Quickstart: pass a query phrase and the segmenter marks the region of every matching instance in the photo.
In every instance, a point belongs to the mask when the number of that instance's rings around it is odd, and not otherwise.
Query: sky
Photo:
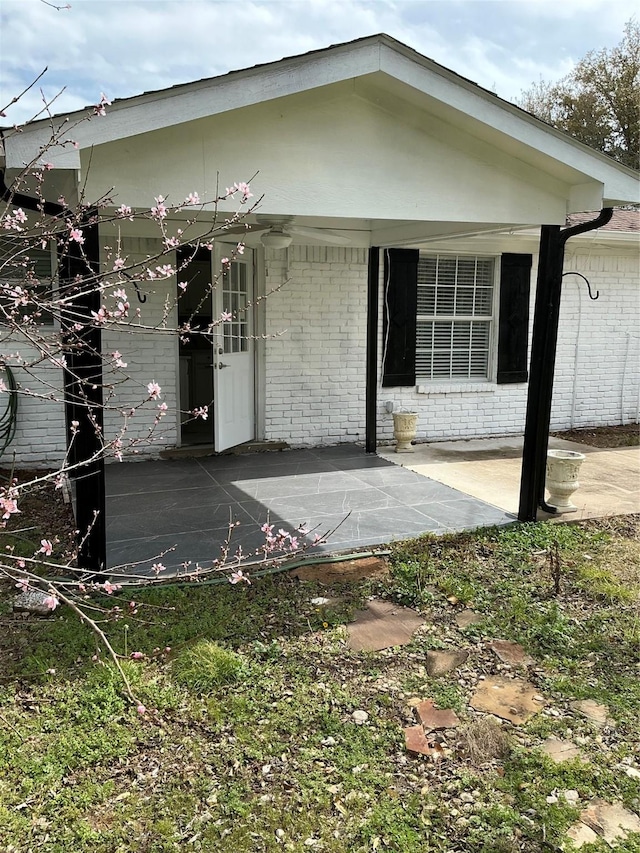
[[[57,9],[68,0],[0,0],[0,109],[6,105],[47,67],[46,75],[0,119],[1,124],[22,123],[42,108],[42,98],[57,98],[52,111],[59,114],[98,102],[101,91],[112,100],[241,69],[384,31],[423,54],[512,102],[535,81],[561,79],[587,51],[612,46],[622,40],[624,24],[638,9],[632,0],[70,0],[71,9]]]

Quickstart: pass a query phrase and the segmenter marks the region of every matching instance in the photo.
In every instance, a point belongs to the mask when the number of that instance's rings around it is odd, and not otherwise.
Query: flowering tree
[[[220,324],[236,319],[229,309],[202,325],[195,309],[172,326],[176,305],[188,293],[189,283],[180,274],[202,247],[211,250],[216,240],[231,229],[237,230],[257,204],[248,182],[239,180],[205,204],[195,189],[176,202],[158,193],[145,211],[114,202],[112,192],[96,200],[58,198],[54,203],[46,197],[48,176],[53,168],[48,158],[53,150],[75,145],[73,124],[53,117],[46,102],[43,109],[51,133],[44,147],[7,186],[3,175],[0,219],[0,401],[31,396],[66,408],[67,450],[59,465],[51,472],[20,480],[14,473],[0,488],[1,525],[9,531],[19,515],[21,498],[36,486],[51,480],[56,489],[67,489],[70,478],[97,492],[101,489],[105,459],[120,461],[155,441],[169,407],[154,375],[138,385],[132,400],[130,368],[119,349],[103,352],[102,341],[115,335],[171,335],[181,344],[198,336],[211,342]],[[110,569],[96,563],[92,542],[104,536],[104,503],[90,502],[90,515],[81,516],[83,502],[78,501],[76,548],[61,570],[54,542],[43,538],[37,551],[29,557],[15,555],[10,546],[0,558],[0,577],[21,591],[35,595],[43,611],[53,612],[61,603],[71,608],[101,639],[119,668],[118,657],[100,627],[100,618],[121,618],[121,608],[96,608],[93,593],[114,594],[123,584],[160,582],[164,572],[163,553],[155,556],[145,579],[125,566]],[[309,531],[277,531],[267,522],[262,528],[265,540],[256,553],[245,555],[233,546],[233,523],[219,553],[205,563],[184,565],[183,575],[195,581],[212,572],[224,572],[232,584],[249,583],[246,562],[282,560],[300,548],[300,537]],[[152,226],[158,237],[159,252],[132,259],[123,248],[123,237],[136,219]],[[209,297],[245,247],[242,241],[232,243],[205,295]],[[165,285],[161,317],[145,316],[146,296]],[[99,121],[106,114],[110,101],[104,94],[81,121]],[[43,275],[38,260],[53,247],[54,268]],[[196,419],[209,417],[207,404],[181,414]],[[119,419],[117,428],[106,431],[103,416]],[[219,212],[220,203],[236,202],[231,214]],[[101,245],[106,228],[114,235],[107,247]],[[131,432],[133,417],[146,425]],[[165,284],[178,277],[174,295]],[[122,402],[122,388],[127,387],[126,406]],[[14,126],[4,137],[22,131]],[[130,698],[135,699],[121,669]]]

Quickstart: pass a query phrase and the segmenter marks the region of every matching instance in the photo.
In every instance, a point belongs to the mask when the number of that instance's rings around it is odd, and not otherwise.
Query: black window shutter
[[[383,341],[384,353],[382,387],[394,387],[415,385],[416,377],[415,364],[416,340],[417,285],[418,250],[408,249],[389,249],[384,252],[384,298],[383,325],[384,337]]]
[[[526,382],[528,378],[527,366],[530,287],[532,256],[528,254],[504,253],[501,260],[498,349],[497,384],[504,384]]]

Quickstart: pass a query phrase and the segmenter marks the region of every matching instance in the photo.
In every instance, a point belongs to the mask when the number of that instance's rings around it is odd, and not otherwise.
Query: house
[[[377,35],[276,62],[114,102],[105,116],[75,126],[76,147],[68,145],[46,154],[54,168],[45,175],[47,198],[112,195],[114,204],[148,211],[158,196],[178,201],[196,190],[203,201],[214,199],[217,188],[248,180],[260,206],[248,217],[247,250],[233,261],[222,286],[201,306],[204,288],[239,238],[236,229],[192,257],[182,274],[191,284],[181,301],[176,276],[146,286],[136,305],[150,331],[139,335],[134,316],[128,329],[103,334],[102,351],[122,353],[130,378],[109,392],[104,432],[111,437],[121,428],[123,412],[141,397],[149,381],[158,382],[168,409],[159,439],[144,443],[150,422],[141,414],[130,420],[127,437],[140,439],[139,455],[157,455],[164,449],[204,442],[221,451],[250,440],[278,440],[295,446],[390,440],[392,409],[409,408],[419,412],[419,440],[522,433],[527,399],[528,354],[541,226],[562,226],[570,216],[638,202],[638,175],[386,35]],[[624,209],[604,228],[573,238],[567,245],[552,424],[555,429],[638,420],[638,213]],[[66,436],[63,404],[43,396],[20,398],[15,434],[7,450],[20,466],[56,463],[65,456]],[[119,238],[123,257],[141,263],[163,247],[155,223],[101,224],[98,247],[104,264]],[[211,345],[184,344],[162,330],[196,309],[204,322],[228,310],[235,314]],[[50,132],[46,120],[5,138],[5,167],[8,180],[35,156]],[[42,389],[62,386],[60,367],[42,365]],[[184,413],[208,405],[210,418],[193,422]],[[171,234],[184,224],[184,216],[164,223]],[[230,199],[217,208],[225,216],[237,209]],[[591,301],[582,275],[601,296]],[[170,249],[165,260],[175,266],[181,257]],[[200,220],[210,222],[214,213],[205,206]]]

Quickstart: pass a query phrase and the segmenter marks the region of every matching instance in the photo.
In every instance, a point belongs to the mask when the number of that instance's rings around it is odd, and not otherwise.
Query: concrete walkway
[[[518,509],[523,439],[513,437],[450,441],[416,445],[413,454],[396,454],[392,447],[379,449],[379,456],[473,497],[483,500],[509,513],[517,514]],[[640,512],[640,447],[604,449],[551,437],[549,448],[571,450],[585,454],[586,458],[580,470],[580,487],[572,499],[579,510],[556,517],[541,513],[542,517],[567,521]]]

